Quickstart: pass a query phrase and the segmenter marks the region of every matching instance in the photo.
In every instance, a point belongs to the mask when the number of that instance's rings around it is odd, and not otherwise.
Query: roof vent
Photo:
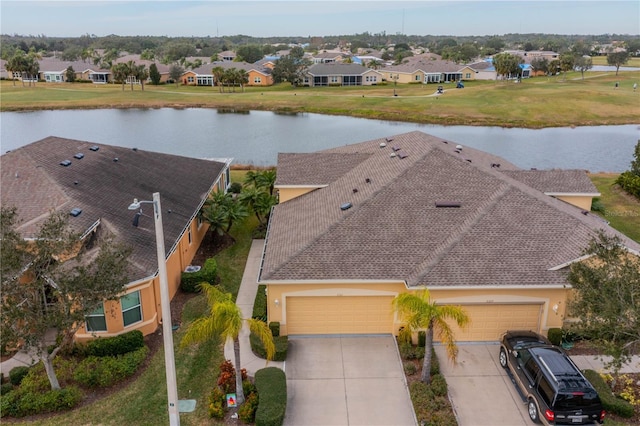
[[[500,167],[500,163],[492,163],[491,166],[493,168],[498,168]]]
[[[74,217],[75,217],[79,216],[82,212],[82,209],[78,208],[74,208],[70,211],[70,215]]]
[[[445,144],[448,144],[448,141],[443,140],[441,141]]]
[[[371,179],[370,178],[366,178],[365,181],[367,183],[371,183]]]
[[[138,148],[137,150],[137,147],[133,147],[132,150],[135,152],[137,152]]]
[[[460,202],[452,201],[436,201],[435,203],[435,207],[438,208],[458,208],[462,207]]]
[[[71,161],[69,160],[64,160],[59,163],[59,164],[65,167],[67,167],[71,165]]]
[[[84,158],[84,154],[82,153],[77,153],[73,156],[75,157],[73,158],[80,159]]]
[[[357,193],[358,191],[358,189],[357,188],[353,188],[352,192],[353,190],[353,193]]]
[[[537,168],[532,168],[529,170],[536,171],[537,171]]]
[[[401,159],[403,159],[407,157],[409,155],[403,152],[404,151],[399,151],[398,153],[398,157]]]
[[[119,160],[118,156],[117,158],[116,156],[113,160],[113,162],[118,162]]]
[[[95,145],[93,147],[92,145],[89,149],[89,150],[94,151],[94,152],[99,150],[99,147]]]
[[[74,181],[74,185],[78,185],[80,183],[77,181],[78,180]]]
[[[393,151],[390,155],[391,159],[392,158],[396,157],[396,153],[394,152]]]
[[[462,145],[456,145],[456,149],[461,151],[463,149]]]
[[[581,211],[582,214],[586,216],[587,214],[588,216],[589,212],[585,210]]]
[[[352,203],[350,202],[349,202],[342,204],[340,207],[341,210],[347,210],[351,208],[352,207]]]
[[[393,138],[388,138],[388,137],[384,139],[388,142],[392,142],[393,140]]]
[[[399,151],[401,148],[398,146],[396,145],[392,147],[393,151]]]
[[[467,162],[472,163],[472,160],[470,159],[466,159]]]
[[[386,147],[386,143],[385,142],[381,142],[383,143],[380,143],[379,147],[382,148]]]

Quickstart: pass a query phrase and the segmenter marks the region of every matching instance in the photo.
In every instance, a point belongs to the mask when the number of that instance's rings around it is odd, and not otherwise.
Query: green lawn
[[[445,95],[433,96],[437,85],[403,84],[396,86],[397,96],[393,96],[394,87],[389,85],[345,87],[297,88],[284,84],[263,88],[247,87],[244,92],[238,87],[235,93],[220,93],[218,88],[168,85],[137,87],[132,92],[127,86],[123,92],[120,85],[98,85],[82,83],[62,84],[40,83],[31,87],[6,81],[0,83],[0,111],[32,110],[36,109],[201,107],[290,112],[308,112],[420,123],[474,125],[489,125],[533,128],[584,125],[608,125],[637,123],[637,118],[640,114],[640,92],[632,92],[632,83],[640,80],[640,72],[609,73],[591,72],[582,77],[578,72],[561,76],[524,79],[519,85],[509,81],[465,81],[465,89],[455,89],[453,85],[445,84]],[[613,90],[615,81],[620,81],[620,89]]]
[[[637,199],[621,190],[615,183],[618,174],[591,174],[590,177],[595,186],[602,195],[598,198],[604,208],[604,212],[597,213],[606,220],[609,221],[611,226],[640,243],[640,200]]]

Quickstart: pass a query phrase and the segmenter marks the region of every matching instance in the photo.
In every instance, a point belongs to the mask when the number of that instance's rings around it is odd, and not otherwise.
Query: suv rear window
[[[596,392],[573,392],[571,393],[559,393],[556,399],[555,410],[568,410],[593,407],[600,407],[600,400]]]

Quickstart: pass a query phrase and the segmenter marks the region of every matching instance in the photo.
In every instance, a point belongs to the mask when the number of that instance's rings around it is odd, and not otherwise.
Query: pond
[[[619,172],[629,168],[640,132],[639,125],[595,126],[568,128],[527,129],[492,127],[427,125],[305,113],[297,114],[282,114],[260,111],[230,112],[213,109],[122,109],[66,110],[0,113],[0,140],[1,152],[5,152],[49,136],[57,136],[199,158],[234,158],[234,163],[261,166],[276,165],[278,152],[311,152],[417,130],[498,155],[522,168],[556,168]]]

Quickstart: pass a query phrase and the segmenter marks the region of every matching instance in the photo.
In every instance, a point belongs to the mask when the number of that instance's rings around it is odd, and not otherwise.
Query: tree
[[[629,59],[629,53],[626,51],[620,51],[616,52],[607,52],[607,64],[611,66],[616,66],[616,77],[618,74],[620,66],[626,64]]]
[[[549,63],[548,59],[544,58],[534,58],[531,62],[531,67],[534,72],[541,72],[548,76],[549,73]]]
[[[101,230],[81,241],[80,235],[67,229],[67,215],[56,213],[49,216],[39,229],[35,238],[28,241],[22,239],[16,230],[17,220],[16,210],[2,207],[0,214],[0,238],[2,245],[1,259],[2,263],[1,333],[3,345],[18,346],[33,352],[44,365],[52,389],[61,389],[53,365],[53,360],[62,348],[71,346],[75,332],[85,323],[85,318],[106,300],[115,299],[123,290],[128,280],[127,274],[129,249],[117,243],[108,235],[101,235]],[[50,348],[45,335],[52,329],[57,331],[56,343]]]
[[[184,68],[183,68],[179,65],[175,64],[170,67],[169,72],[169,78],[175,82],[176,86],[178,86],[181,77],[184,72]]]
[[[218,85],[219,92],[222,93],[223,91],[223,86],[222,84],[224,76],[225,70],[224,68],[220,66],[215,66],[217,67],[212,68],[212,74],[214,78],[214,82],[217,87]]]
[[[30,87],[33,80],[34,85],[38,78],[40,66],[38,61],[39,55],[38,53],[31,51],[26,57],[24,67],[23,80],[25,73],[29,81],[29,85]]]
[[[236,51],[237,57],[241,61],[249,63],[254,63],[258,61],[263,58],[264,54],[261,46],[257,45],[245,45],[239,47]]]
[[[445,346],[449,359],[455,362],[458,351],[451,328],[446,321],[451,319],[460,327],[466,326],[470,320],[465,311],[460,306],[439,305],[431,301],[429,292],[425,289],[412,293],[402,293],[395,297],[392,302],[394,310],[402,319],[407,326],[401,332],[401,338],[410,338],[411,334],[426,328],[425,353],[423,363],[421,381],[430,384],[430,376],[434,334],[434,330],[438,331],[441,341]]]
[[[25,70],[26,66],[26,57],[25,53],[21,50],[17,50],[11,58],[7,62],[5,66],[8,73],[10,74],[13,81],[13,85],[15,86],[15,76],[14,78],[15,73],[21,73]]]
[[[244,205],[234,199],[231,193],[215,192],[206,201],[202,211],[202,218],[209,223],[211,231],[220,234],[229,233],[233,224],[246,218],[249,214]]]
[[[588,337],[603,350],[604,354],[611,356],[612,360],[608,365],[617,371],[630,360],[630,356],[640,351],[640,257],[626,249],[619,237],[607,235],[601,231],[592,238],[583,253],[587,258],[571,265],[568,280],[574,288],[574,296],[569,304],[569,312],[572,317],[579,319],[575,326],[578,332]]]
[[[493,63],[496,70],[497,76],[502,76],[503,79],[509,78],[511,76],[515,76],[520,75],[521,71],[519,65],[524,61],[518,56],[507,53],[501,53],[493,56]]]
[[[576,69],[581,72],[582,78],[584,81],[584,73],[593,67],[593,63],[591,57],[589,56],[580,56],[575,59],[575,63],[574,65],[575,69]]]
[[[290,82],[292,86],[297,86],[303,82],[307,69],[311,64],[309,60],[303,59],[304,52],[300,47],[297,51],[295,47],[291,51],[291,55],[286,55],[277,60],[274,65],[273,74],[274,80],[277,82],[282,82],[286,81]],[[299,55],[301,51],[303,55]],[[296,52],[294,56],[294,51]]]
[[[149,68],[149,76],[153,85],[159,85],[159,84],[161,80],[161,75],[155,63],[152,63]]]
[[[254,184],[257,188],[267,190],[269,195],[273,195],[274,187],[276,179],[276,169],[269,169],[258,172],[255,177]]]
[[[72,66],[70,66],[66,69],[65,74],[65,78],[67,82],[74,82],[75,80],[76,75],[74,70]]]
[[[111,71],[113,78],[114,82],[122,84],[122,92],[124,89],[129,71],[126,63],[119,63],[111,66]]]
[[[141,86],[141,90],[144,91],[144,85],[145,81],[149,78],[149,72],[144,64],[142,64],[134,68],[134,73],[133,74],[136,79],[140,82]]]
[[[187,328],[181,342],[181,346],[186,346],[190,344],[207,340],[218,336],[225,340],[233,340],[234,361],[236,372],[236,398],[238,405],[245,401],[242,382],[239,335],[244,323],[248,325],[251,333],[257,336],[263,343],[268,360],[272,359],[275,353],[275,345],[271,331],[265,322],[255,319],[246,319],[242,317],[242,312],[232,299],[232,295],[228,293],[223,293],[214,286],[208,283],[200,283],[200,289],[205,295],[209,308],[209,315],[194,320]]]
[[[566,73],[573,70],[575,65],[575,56],[571,53],[567,52],[560,55],[559,62],[560,60],[560,68],[563,73],[564,73],[563,80],[566,80]]]

